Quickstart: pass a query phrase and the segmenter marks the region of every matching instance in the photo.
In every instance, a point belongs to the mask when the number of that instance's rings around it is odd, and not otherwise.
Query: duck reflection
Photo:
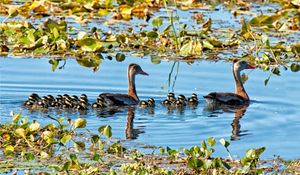
[[[139,129],[135,129],[134,126],[134,119],[135,115],[134,110],[135,108],[131,106],[129,108],[128,106],[127,118],[127,122],[125,130],[126,139],[133,140],[133,139],[137,139],[139,134],[142,133],[143,133],[145,132]]]
[[[232,112],[234,113],[233,120],[231,124],[232,128],[231,140],[239,140],[241,136],[250,135],[246,133],[248,131],[246,130],[241,130],[241,127],[240,120],[244,115],[249,105],[249,104],[240,105],[236,106],[228,105],[219,105],[221,104],[216,105],[208,103],[205,107],[205,110],[213,112],[217,111]]]

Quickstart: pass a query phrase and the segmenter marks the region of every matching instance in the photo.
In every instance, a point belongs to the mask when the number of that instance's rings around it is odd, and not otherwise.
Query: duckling
[[[148,107],[148,102],[144,100],[141,100],[139,103],[139,107],[144,108]]]
[[[165,106],[171,106],[172,104],[172,102],[170,100],[166,99],[163,101],[162,100],[162,104]]]
[[[181,93],[178,97],[178,100],[185,101],[186,101],[186,97],[183,95]]]
[[[32,107],[35,103],[35,102],[31,100],[27,100],[22,104],[27,107]]]
[[[63,100],[63,96],[61,95],[57,95],[56,98],[56,102],[60,102],[60,104]]]
[[[88,105],[89,105],[87,95],[85,94],[81,94],[80,99],[79,100],[86,103]]]
[[[148,102],[148,106],[150,107],[154,107],[155,105],[155,100],[153,98],[149,98],[147,102]]]
[[[191,97],[188,98],[188,103],[191,105],[197,105],[199,103],[198,100],[197,94],[193,93],[191,96]]]
[[[64,102],[62,106],[64,108],[73,108],[74,107],[72,99],[69,97],[67,97]]]
[[[176,101],[175,94],[173,92],[169,92],[167,96],[167,100],[172,101],[170,102],[175,102]]]
[[[86,111],[88,108],[87,104],[81,101],[79,101],[79,102],[76,108],[78,109],[76,110],[82,111]]]
[[[175,105],[176,108],[184,108],[186,105],[185,101],[181,100],[176,100]]]
[[[95,102],[92,104],[92,108],[102,108],[102,106],[103,108],[102,103],[99,103]]]
[[[41,99],[38,94],[34,93],[32,93],[28,98],[28,100],[31,100],[33,102],[37,102]]]
[[[51,95],[50,94],[45,97],[51,102],[55,101],[55,98]]]

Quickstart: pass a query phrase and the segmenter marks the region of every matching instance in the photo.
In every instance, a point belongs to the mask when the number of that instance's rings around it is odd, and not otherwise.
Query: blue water
[[[87,128],[96,133],[100,125],[111,125],[113,129],[113,137],[124,140],[126,145],[138,147],[144,144],[159,146],[169,146],[173,148],[184,147],[199,145],[201,140],[214,136],[217,140],[224,138],[228,140],[235,138],[231,143],[229,149],[235,157],[242,157],[247,149],[263,146],[268,148],[262,156],[266,158],[271,158],[276,154],[288,159],[299,158],[300,128],[300,109],[299,94],[300,84],[299,73],[293,73],[289,71],[282,71],[281,76],[272,75],[268,85],[264,86],[264,81],[270,74],[259,69],[252,71],[243,71],[250,77],[245,86],[252,102],[242,117],[234,119],[236,113],[219,110],[213,112],[205,110],[205,102],[202,96],[213,91],[234,92],[234,82],[231,70],[231,64],[226,62],[218,62],[198,61],[191,65],[184,62],[179,63],[178,75],[173,89],[172,86],[177,69],[177,62],[173,73],[170,87],[168,83],[168,78],[173,62],[164,61],[157,65],[151,63],[150,59],[128,56],[124,62],[119,62],[107,60],[103,60],[98,71],[94,72],[90,68],[81,67],[74,59],[69,59],[63,69],[58,69],[53,73],[47,59],[38,59],[4,58],[0,59],[0,78],[1,82],[0,97],[0,123],[10,120],[9,111],[20,112],[31,119],[35,119],[39,122],[45,124],[52,121],[43,112],[32,112],[22,107],[22,103],[33,92],[43,95],[72,94],[79,95],[83,93],[87,94],[90,100],[94,101],[99,94],[104,92],[127,93],[127,66],[131,63],[138,63],[151,76],[137,76],[136,80],[137,90],[140,99],[147,99],[152,96],[158,103],[165,98],[168,91],[174,90],[176,95],[181,94],[188,96],[195,92],[200,98],[200,103],[196,109],[187,108],[182,111],[174,110],[170,111],[159,104],[152,110],[141,109],[137,107],[128,114],[128,108],[124,108],[113,114],[101,115],[97,112],[92,110],[85,114],[52,111],[48,113],[55,117],[64,116],[73,119],[83,117],[87,119]],[[215,155],[227,157],[225,149],[218,144]],[[129,120],[134,112],[133,123]],[[232,134],[234,130],[239,135]]]

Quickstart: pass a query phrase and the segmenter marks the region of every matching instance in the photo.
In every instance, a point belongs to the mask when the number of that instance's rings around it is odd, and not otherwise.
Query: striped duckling
[[[180,94],[175,102],[175,107],[177,108],[181,107],[185,107],[186,105],[186,101],[187,101],[185,96],[181,94]]]
[[[79,101],[77,105],[76,109],[80,111],[84,111],[87,110],[89,105],[87,95],[83,94],[81,94]]]
[[[190,105],[195,106],[199,103],[198,99],[197,94],[193,93],[188,99],[189,106]]]
[[[27,107],[31,107],[36,104],[37,104],[40,99],[39,95],[35,93],[32,93],[28,98],[23,104],[23,105]]]
[[[167,99],[166,99],[163,101],[162,102],[163,105],[166,106],[170,106],[175,103],[176,100],[175,95],[173,92],[169,92],[167,95]]]
[[[99,95],[96,100],[97,101],[92,104],[92,108],[102,108],[103,106],[103,100],[104,100],[102,96],[100,95]]]
[[[150,107],[154,107],[155,105],[155,100],[153,98],[149,98],[147,101],[143,100],[142,99],[139,103],[139,107],[144,108]]]

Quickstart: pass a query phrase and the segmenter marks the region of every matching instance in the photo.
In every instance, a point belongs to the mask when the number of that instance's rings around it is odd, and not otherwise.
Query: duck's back
[[[138,100],[136,100],[132,97],[126,94],[119,94],[107,93],[103,93],[99,95],[103,98],[103,105],[106,106],[121,106],[132,105],[136,105],[138,104]]]
[[[207,100],[208,103],[218,103],[230,105],[240,105],[245,103],[248,101],[246,101],[240,96],[234,93],[221,93],[213,92],[203,97]]]

